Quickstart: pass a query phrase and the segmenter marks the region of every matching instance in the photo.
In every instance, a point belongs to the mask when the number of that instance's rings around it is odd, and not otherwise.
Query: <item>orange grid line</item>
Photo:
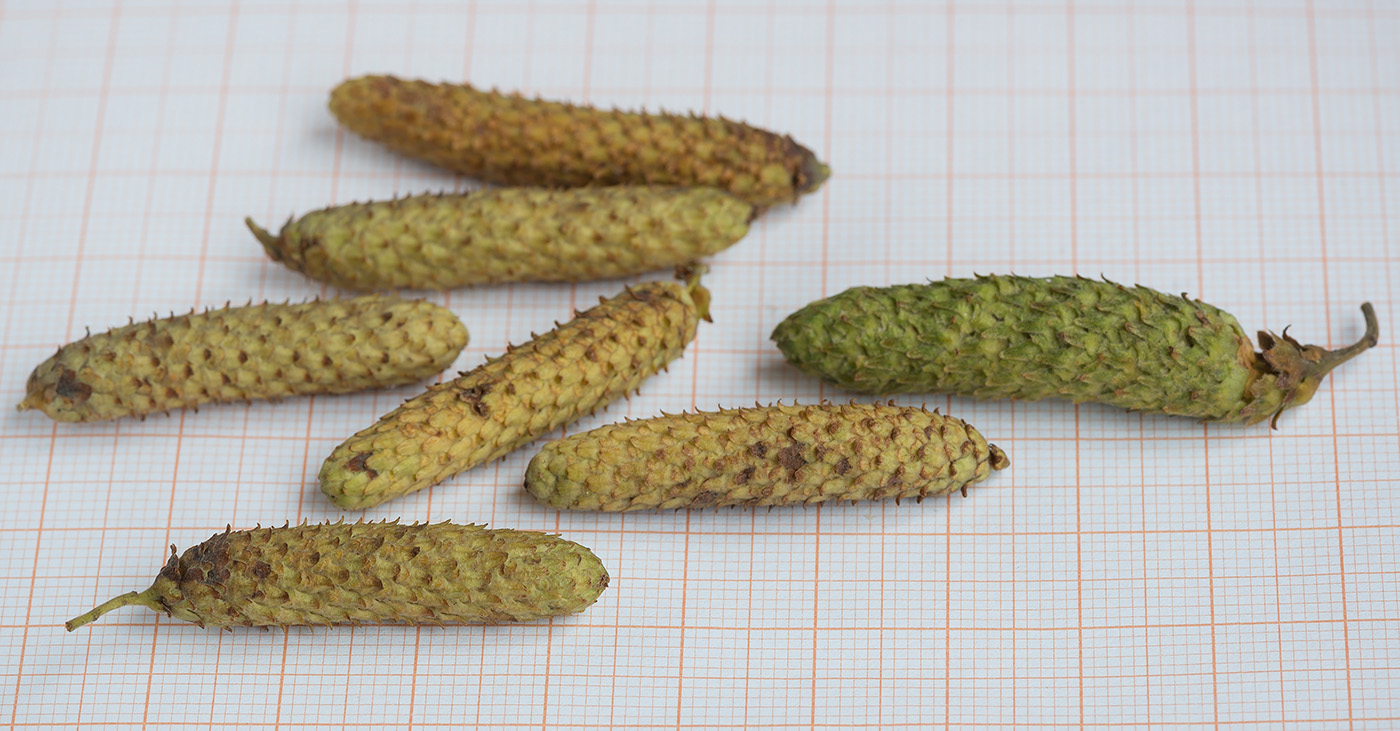
[[[912,86],[894,87],[834,87],[833,94],[851,97],[883,97],[942,96],[952,94],[953,90],[943,87]],[[1126,87],[1113,88],[1079,89],[1076,96],[1088,98],[1172,98],[1189,96],[1190,90],[1169,88],[1149,89]],[[1005,87],[974,86],[957,88],[956,93],[963,96],[1063,97],[1066,91],[1059,89],[1020,88],[1009,85]],[[44,99],[91,96],[99,92],[96,88],[71,87],[69,88],[34,90],[22,89],[0,90],[0,99]],[[318,86],[231,84],[231,91],[246,94],[263,94],[320,96],[326,93],[326,88]],[[1198,89],[1197,94],[1204,97],[1236,97],[1256,93],[1262,96],[1290,96],[1309,97],[1314,92],[1305,88],[1266,88],[1255,91],[1224,87]],[[824,88],[793,86],[781,90],[753,87],[722,87],[725,96],[813,96],[825,94]],[[1353,88],[1331,87],[1317,90],[1318,96],[1382,96],[1400,93],[1400,87],[1359,87]],[[650,96],[653,90],[643,87],[597,85],[596,94],[618,96]],[[160,93],[161,86],[115,85],[108,92],[114,96],[146,96]],[[169,92],[179,94],[199,94],[216,92],[218,87],[192,85],[169,85]],[[703,87],[667,86],[669,94],[702,96]],[[541,96],[567,93],[567,86],[544,86],[537,91]],[[148,130],[142,126],[109,130],[116,134],[145,134]],[[307,170],[299,174],[318,175],[319,171]],[[197,133],[196,127],[181,131]],[[873,50],[889,51],[895,49],[887,47]],[[251,127],[242,131],[257,131]]]
[[[956,211],[954,204],[954,178],[956,111],[957,96],[955,87],[956,53],[956,0],[948,0],[945,19],[944,40],[945,85],[949,91],[945,103],[945,130],[944,149],[946,164],[943,179],[944,184],[945,236],[945,275],[951,275]],[[943,657],[943,729],[947,731],[951,728],[952,710],[952,690],[951,652],[945,650]],[[945,509],[944,524],[944,583],[951,585],[952,563],[952,533],[951,516]],[[945,648],[951,648],[951,590],[945,590],[943,635]]]
[[[1224,580],[1245,580],[1267,578],[1322,578],[1340,576],[1338,571],[1216,574],[1214,578]],[[58,574],[45,578],[81,580],[110,579],[114,580],[149,581],[152,573],[126,574],[108,572],[101,574]],[[749,581],[760,584],[786,584],[786,579],[765,577],[745,578],[719,577],[706,577],[707,582],[722,583],[745,583]],[[665,583],[673,580],[670,577],[660,575],[628,574],[628,581]],[[1088,584],[1121,584],[1122,576],[1102,577],[1087,577],[1079,580]],[[1066,583],[1067,579],[1045,578],[1024,578],[1017,581],[1032,585],[1039,584],[1053,585]],[[1352,577],[1374,576],[1378,577],[1393,576],[1393,571],[1348,570],[1348,575]],[[845,577],[835,580],[843,584],[879,584],[878,579]],[[958,584],[1002,584],[1000,579],[981,579],[959,578]],[[61,626],[50,623],[0,625],[0,628],[21,629],[25,627],[50,627]],[[942,583],[945,579],[917,578],[902,579],[913,584]],[[824,532],[829,537],[857,536],[866,534]],[[29,576],[0,576],[0,580],[22,581]],[[1017,533],[1004,536],[1012,539],[1035,534]],[[1332,526],[1313,530],[1336,531]],[[812,537],[816,534],[795,534],[799,536]],[[1068,536],[1076,534],[1069,532],[1058,535]],[[1264,529],[1256,529],[1260,532],[1271,532]],[[1125,531],[1129,536],[1135,532]]]
[[[1325,299],[1329,294],[1330,280],[1328,273],[1329,230],[1327,223],[1327,198],[1325,181],[1320,174],[1324,169],[1322,121],[1319,96],[1315,93],[1319,87],[1315,7],[1313,0],[1306,0],[1307,44],[1310,86],[1314,93],[1311,98],[1311,109],[1315,168],[1319,174],[1316,180],[1319,246],[1322,256],[1322,288]],[[1342,529],[1343,515],[1341,486],[1339,481],[1335,489],[1336,500],[1340,601],[1342,616],[1343,647],[1346,673],[1347,729],[1355,728],[1351,661],[1351,640],[1348,619],[1348,596],[1346,578],[1345,537]],[[1333,474],[1340,479],[1340,445],[1336,435],[1337,427],[1336,402],[1335,393],[1329,396],[1332,427]],[[1330,304],[1324,304],[1324,310],[1328,341],[1332,343]]]
[[[893,624],[876,626],[864,625],[843,625],[817,628],[819,632],[835,633],[846,632],[930,632],[949,629],[959,632],[1075,632],[1081,627],[1059,624],[1046,626],[1010,625],[944,625]],[[1215,627],[1264,627],[1318,625],[1340,625],[1344,623],[1400,624],[1400,617],[1374,618],[1358,617],[1345,620],[1338,618],[1316,618],[1292,620],[1223,621],[1214,623]],[[620,625],[570,620],[567,626],[575,628],[650,630],[678,630],[733,631],[734,627],[726,625],[697,624],[627,623]],[[1081,628],[1094,631],[1145,629],[1209,629],[1213,624],[1208,622],[1167,622],[1091,624]],[[105,621],[99,626],[111,629],[125,627],[154,628],[155,623],[117,621]],[[166,631],[177,630],[188,632],[217,632],[186,623],[163,625]],[[764,626],[760,624],[744,630],[794,633],[800,631],[787,626]],[[525,624],[515,625],[515,629],[532,629],[549,632],[548,623],[542,622],[536,625]],[[418,629],[442,632],[459,631],[457,627],[424,626]],[[385,629],[408,630],[416,627],[395,625],[380,625]],[[61,627],[61,624],[47,625],[37,624],[33,627]],[[1208,670],[1190,674],[1209,675]],[[258,631],[255,627],[246,631]],[[325,627],[313,631],[325,631]]]
[[[382,13],[386,12],[422,14],[461,10],[462,4],[443,0],[439,2],[420,2],[405,6],[394,2],[360,2],[357,7],[364,13]],[[1058,16],[1064,13],[1049,6],[989,2],[972,4],[962,11],[969,14],[994,16],[1011,12],[1028,16]],[[1122,16],[1134,10],[1144,16],[1183,17],[1187,12],[1176,7],[1160,5],[1125,8],[1091,5],[1080,9],[1079,13],[1086,16]],[[7,11],[7,16],[16,19],[57,19],[90,16],[81,10],[61,6],[43,10],[13,9]],[[1372,13],[1356,8],[1322,8],[1316,13],[1318,17],[1365,19],[1377,17],[1400,18],[1400,9],[1377,9]],[[538,9],[505,0],[479,6],[490,13],[534,15]],[[1306,19],[1306,11],[1297,8],[1271,7],[1258,10],[1257,17],[1281,19]],[[671,15],[696,15],[700,2],[660,5],[652,12]],[[928,13],[928,5],[916,2],[895,3],[885,11],[897,15],[922,15]],[[651,4],[630,4],[616,3],[605,10],[610,15],[643,15],[651,9]],[[1248,18],[1248,11],[1227,7],[1198,9],[1197,14],[1206,17]],[[134,6],[127,13],[132,17],[160,17],[169,11],[158,6]],[[784,13],[792,15],[822,15],[825,11],[798,4],[784,6]],[[587,14],[587,6],[582,2],[550,6],[553,11],[571,14]],[[760,11],[752,7],[736,5],[724,8],[727,15],[739,16],[760,15]],[[185,11],[190,15],[223,15],[218,7],[195,7]],[[255,13],[276,15],[288,12],[270,4],[251,9]],[[315,3],[301,2],[310,9],[337,10],[342,6],[334,2]],[[855,14],[861,11],[842,10],[841,14]]]
[[[1077,273],[1079,267],[1079,201],[1078,196],[1079,180],[1077,138],[1077,78],[1075,33],[1077,5],[1073,0],[1066,0],[1066,67],[1067,105],[1068,202],[1070,233],[1069,238],[1071,269]],[[1073,407],[1074,421],[1074,514],[1076,590],[1075,601],[1077,631],[1076,635],[1077,655],[1077,712],[1081,729],[1086,717],[1086,699],[1084,649],[1083,544],[1081,456],[1081,408],[1076,403]]]
[[[1245,726],[1274,723],[1322,724],[1353,720],[1346,718],[1310,717],[1305,719],[1227,720],[1219,722],[1223,726]],[[750,723],[749,728],[879,728],[871,724],[823,721],[801,726],[788,723]],[[1042,722],[1037,727],[1062,728],[1121,728],[1123,724],[1114,723]],[[733,726],[722,723],[683,723],[680,728],[693,729],[725,729]],[[1200,722],[1182,721],[1178,722],[1158,722],[1157,728],[1198,728]],[[959,726],[974,728],[1006,728],[1003,724],[996,722],[978,722],[960,721]],[[458,722],[420,722],[417,726],[431,728],[458,728],[463,725]],[[538,724],[494,722],[488,728],[535,728]],[[659,729],[676,728],[672,725],[650,724],[630,724],[621,728],[634,729]],[[554,722],[552,726],[558,728],[596,728],[595,724]],[[343,726],[349,728],[383,728],[383,724],[371,722],[354,723],[346,722]],[[1400,720],[1400,716],[1359,717],[1354,720],[1380,722]],[[68,726],[72,724],[38,722],[21,724],[21,726],[41,728]],[[319,723],[306,722],[302,723],[284,723],[281,725],[293,728],[323,726]],[[242,727],[240,722],[225,721],[209,724],[214,727]],[[186,722],[151,722],[151,726],[185,726]],[[120,725],[120,722],[88,722],[88,726],[98,727]],[[482,728],[485,724],[470,724],[471,727]]]
[[[1145,529],[1098,530],[1092,529],[1053,531],[1045,530],[983,531],[952,531],[951,536],[962,538],[989,537],[1070,537],[1082,534],[1086,536],[1181,536],[1205,533],[1204,529]],[[1299,526],[1216,528],[1211,531],[1216,534],[1291,533],[1324,531],[1336,532],[1336,525]],[[767,530],[749,531],[723,531],[707,530],[700,535],[709,536],[796,537],[814,537],[816,532]],[[602,535],[646,535],[669,536],[684,535],[684,529],[665,530],[602,528],[593,527],[585,532]],[[947,537],[944,531],[932,532],[890,531],[890,537]],[[1398,530],[1400,525],[1363,525],[1343,526],[1344,531]],[[831,537],[859,537],[869,535],[863,532],[825,529],[822,534]],[[106,530],[140,532],[156,530],[161,528],[109,526]],[[171,528],[175,530],[223,532],[224,526],[197,528]],[[1392,575],[1390,571],[1361,571],[1351,570],[1350,575]],[[102,531],[100,527],[84,528],[52,528],[45,531]],[[83,574],[61,574],[61,578],[94,578]],[[1309,576],[1335,575],[1335,572],[1313,572]],[[38,529],[15,529],[8,532],[30,532]],[[1021,580],[1032,583],[1038,580],[1026,578]],[[631,576],[630,579],[642,580],[641,576]],[[743,511],[756,515],[762,511]],[[712,578],[714,582],[728,579]],[[139,578],[150,578],[145,573]],[[24,577],[0,577],[12,579]],[[1090,583],[1096,579],[1086,578]],[[768,579],[757,578],[761,582]]]
[[[1384,127],[1380,104],[1379,80],[1382,76],[1377,43],[1375,4],[1373,0],[1367,0],[1367,33],[1368,53],[1373,93],[1371,97],[1377,167],[1377,186],[1379,191],[1381,240],[1388,243],[1392,240],[1389,225],[1389,197],[1387,188],[1385,147],[1383,131]],[[1400,368],[1393,357],[1391,363],[1392,382],[1398,395],[1394,402],[1400,411]],[[1385,267],[1387,289],[1393,287],[1392,267],[1388,261]],[[1388,309],[1391,317],[1395,315],[1393,303]],[[1335,396],[1333,402],[1333,419],[1335,424]],[[1350,664],[1348,655],[1348,672],[1350,672]],[[1349,694],[1349,709],[1352,700]],[[1342,520],[1339,513],[1339,525]],[[1353,568],[1353,576],[1357,573]]]
[[[1186,36],[1189,86],[1192,191],[1196,261],[1197,286],[1204,298],[1205,282],[1203,259],[1204,253],[1204,238],[1201,211],[1201,188],[1199,86],[1198,55],[1196,36],[1196,3],[1192,0],[1187,0]],[[1210,623],[1211,699],[1213,725],[1219,729],[1220,715],[1218,649],[1216,618],[1212,492],[1209,452],[1210,442],[1210,425],[1203,425],[1201,429],[1205,518],[1208,604]]]

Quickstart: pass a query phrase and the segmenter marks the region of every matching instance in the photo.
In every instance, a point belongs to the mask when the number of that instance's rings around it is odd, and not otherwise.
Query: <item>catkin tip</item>
[[[20,412],[35,410],[44,411],[47,401],[44,391],[40,390],[30,391],[16,406],[16,410]]]
[[[995,445],[988,444],[990,454],[989,461],[992,470],[1001,470],[1009,466],[1010,462],[1009,458],[1004,451]]]
[[[245,217],[245,224],[263,246],[268,255],[276,261],[281,261],[279,237],[273,235],[268,231],[257,224],[249,217]]]

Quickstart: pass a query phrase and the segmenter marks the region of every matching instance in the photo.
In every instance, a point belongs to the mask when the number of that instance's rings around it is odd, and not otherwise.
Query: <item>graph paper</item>
[[[1143,728],[1387,729],[1400,727],[1400,382],[1395,350],[1400,230],[1400,5],[1390,2],[1069,0],[1065,2],[518,1],[422,2],[0,0],[0,390],[17,404],[29,372],[61,343],[158,312],[338,294],[268,261],[241,221],[271,225],[328,204],[477,186],[341,131],[325,107],[331,87],[363,72],[452,81],[598,105],[720,114],[794,136],[834,169],[819,192],[758,219],[745,240],[709,261],[714,314],[683,357],[629,398],[560,432],[686,409],[855,398],[789,368],[767,336],[788,312],[844,289],[997,272],[1100,276],[1200,298],[1236,315],[1242,324],[1337,348],[1361,336],[1360,302],[1375,303],[1382,344],[1330,376],[1311,403],[1285,414],[1277,429],[1213,425],[1092,406],[905,397],[973,422],[1013,463],[963,498],[770,510],[618,515],[555,512],[528,499],[519,485],[535,446],[364,514],[335,510],[314,484],[325,454],[425,384],[376,393],[215,407],[140,420],[59,426],[33,411],[0,416],[4,504],[0,522],[0,724],[13,728],[945,728]],[[225,529],[344,518],[460,521],[559,533],[596,551],[613,578],[598,603],[579,615],[517,626],[211,631],[134,607],[67,634],[61,622],[116,594],[146,588],[168,555]],[[472,334],[452,372],[468,369],[624,286],[618,282],[486,287],[424,295],[453,309]]]

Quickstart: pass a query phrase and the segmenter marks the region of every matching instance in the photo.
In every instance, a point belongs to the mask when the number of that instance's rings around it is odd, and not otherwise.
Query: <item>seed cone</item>
[[[67,344],[32,372],[20,410],[39,409],[56,421],[83,422],[136,416],[211,403],[317,394],[335,394],[414,383],[448,368],[469,340],[467,330],[450,311],[428,302],[376,296],[292,304],[266,304],[218,309],[130,324]]]
[[[1151,290],[1076,277],[982,276],[917,285],[854,288],[796,311],[779,324],[771,336],[791,364],[848,390],[879,394],[938,391],[973,397],[1031,400],[1054,398],[1110,404],[1128,409],[1194,417],[1206,421],[1254,423],[1279,416],[1286,409],[1306,403],[1332,368],[1377,344],[1378,326],[1371,304],[1362,305],[1368,328],[1360,342],[1336,352],[1260,331],[1258,353],[1233,316],[1204,303]]]
[[[755,210],[748,204],[716,188],[618,186],[561,190],[534,188],[489,189],[458,195],[421,195],[390,201],[347,205],[314,212],[284,226],[277,237],[247,221],[271,258],[314,279],[347,289],[364,291],[401,288],[443,289],[461,286],[513,282],[575,282],[625,276],[682,265],[726,249],[745,235]]]
[[[319,470],[321,489],[334,504],[347,509],[362,509],[433,485],[451,476],[504,455],[546,433],[574,421],[637,389],[641,382],[678,358],[696,333],[698,319],[707,315],[708,293],[694,279],[688,284],[656,281],[631,288],[578,315],[573,320],[508,351],[452,381],[436,384],[337,447]]]
[[[480,91],[470,86],[403,80],[389,76],[367,76],[346,80],[332,91],[329,109],[348,129],[408,156],[423,159],[465,175],[498,184],[561,187],[634,184],[715,186],[762,208],[796,200],[800,194],[815,191],[830,173],[811,151],[787,137],[722,118],[624,112],[525,98],[515,94]]]
[[[447,523],[405,525],[386,523],[333,523],[223,532],[177,556],[173,545],[170,559],[148,590],[120,595],[64,624],[69,632],[121,606],[140,605],[204,627],[336,625],[347,624],[492,624],[527,621],[578,612],[594,603],[610,580],[600,560],[588,548],[552,535]]]
[[[556,508],[611,511],[749,506],[779,506],[882,499],[922,498],[963,489],[1010,465],[1006,455],[965,422],[917,407],[821,404],[748,408],[671,415],[610,425],[548,443],[530,462],[525,479],[526,490],[538,500]]]

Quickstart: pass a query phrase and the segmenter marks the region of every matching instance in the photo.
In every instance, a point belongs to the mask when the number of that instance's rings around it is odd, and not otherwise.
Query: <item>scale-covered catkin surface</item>
[[[389,76],[366,76],[346,80],[332,91],[329,106],[335,116],[347,129],[396,151],[484,181],[508,185],[577,186],[633,184],[715,186],[762,208],[794,200],[817,189],[830,173],[811,151],[790,138],[724,118],[628,112],[526,98],[521,95],[479,90],[467,85],[405,80]]]
[[[578,612],[593,604],[609,583],[609,574],[591,550],[553,535],[448,523],[401,525],[396,522],[364,523],[319,524],[222,532],[176,556],[175,551],[148,590],[121,595],[66,623],[69,632],[118,607],[138,605],[207,627],[373,624],[491,624],[528,621]]]
[[[364,509],[433,485],[470,468],[498,458],[544,434],[588,414],[637,389],[642,382],[679,357],[695,335],[699,319],[708,314],[708,293],[694,278],[689,282],[652,282],[633,287],[581,313],[567,323],[518,346],[451,381],[435,385],[337,446],[319,471],[321,489],[332,502],[345,509]]]
[[[315,211],[285,225],[276,236],[247,221],[271,258],[318,281],[357,291],[408,288],[433,289],[513,282],[576,282],[620,277],[682,265],[722,251],[744,237],[755,212],[751,205],[718,189],[657,186],[615,186],[555,190],[540,188],[497,188],[461,194],[423,195],[387,201],[352,204]]]
[[[524,488],[538,500],[555,508],[610,511],[751,506],[782,506],[883,499],[922,498],[963,489],[1010,465],[1005,454],[964,421],[920,408],[875,404],[822,404],[758,407],[672,415],[608,425],[546,444],[528,465]]]
[[[427,378],[450,366],[468,342],[467,328],[448,310],[427,301],[372,295],[294,304],[265,304],[224,308],[135,323],[83,338],[64,346],[32,372],[20,410],[37,409],[58,421],[86,422],[149,414],[211,403],[351,392],[410,384]]]
[[[993,275],[915,285],[853,288],[792,313],[771,334],[788,361],[803,371],[853,391],[872,393],[944,392],[973,397],[1033,400],[1052,398],[1104,403],[1128,409],[1194,417],[1206,421],[1256,423],[1308,401],[1331,369],[1376,344],[1379,332],[1372,307],[1363,304],[1367,333],[1357,344],[1333,352],[1260,331],[1258,353],[1233,316],[1205,303],[1148,289],[1077,277],[1037,278]]]

